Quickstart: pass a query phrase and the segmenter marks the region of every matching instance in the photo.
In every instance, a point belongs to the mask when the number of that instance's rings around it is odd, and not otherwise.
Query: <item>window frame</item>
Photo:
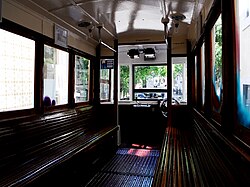
[[[182,64],[182,63],[174,63],[173,60],[175,58],[186,58],[186,87],[185,85],[187,94],[186,97],[187,98],[186,102],[181,102],[181,101],[179,102],[183,105],[188,105],[188,96],[189,98],[188,93],[189,93],[188,90],[189,90],[188,83],[189,85],[188,81],[189,77],[188,76],[188,56],[185,54],[174,54],[170,57],[172,58],[171,61],[171,70],[172,70],[171,75],[171,79],[172,83],[174,80],[173,76],[174,70],[174,65],[177,64]],[[172,98],[174,98],[173,95],[174,95],[173,93],[173,89],[174,85],[172,84],[171,92]],[[185,68],[184,65],[184,64],[183,62],[183,68]]]
[[[131,91],[132,93],[131,89],[131,85],[130,87],[132,81],[131,74],[132,76],[131,70],[132,72],[132,64],[119,64],[118,71],[118,78],[119,76],[118,80],[119,78],[118,85],[118,91],[119,89],[118,96],[118,102],[130,101],[132,100],[131,95],[132,97]],[[121,66],[127,66],[128,68],[128,90],[129,98],[127,99],[121,99],[121,90],[120,92],[121,88]]]
[[[68,100],[66,104],[57,105],[48,107],[45,107],[43,101],[44,96],[43,95],[44,90],[42,89],[41,88],[42,106],[42,110],[46,113],[53,111],[60,111],[64,109],[69,108],[70,104],[69,102],[70,100],[70,93],[69,95],[70,89],[69,85],[70,83],[70,67],[71,61],[70,54],[70,50],[57,45],[51,42],[47,41],[46,40],[43,44],[43,48],[46,45],[50,47],[61,50],[68,53],[69,54],[68,61]],[[42,81],[42,88],[44,88],[44,78],[42,73],[41,77]],[[44,60],[42,60],[42,72],[43,70],[44,64]],[[44,59],[44,55],[43,58],[41,59]]]
[[[35,50],[34,73],[34,108],[17,110],[10,111],[6,111],[0,112],[1,113],[0,118],[0,120],[5,119],[13,118],[14,115],[17,119],[18,118],[25,116],[30,116],[35,115],[36,112],[40,110],[39,109],[38,106],[40,102],[39,100],[40,100],[39,96],[38,91],[40,88],[38,88],[39,83],[37,84],[36,85],[36,81],[40,73],[38,58],[38,55],[37,48],[39,48],[39,43],[37,39],[35,38],[41,38],[41,35],[40,35],[33,31],[17,24],[8,20],[4,18],[2,18],[2,22],[0,24],[0,29],[7,31],[12,33],[26,38],[34,41],[35,43]]]
[[[210,65],[211,71],[210,70],[211,74],[210,76],[211,82],[211,116],[213,120],[214,120],[217,125],[221,126],[221,110],[223,102],[223,91],[221,96],[222,98],[219,104],[220,106],[219,105],[220,110],[219,111],[215,111],[214,108],[214,97],[217,97],[215,91],[213,91],[214,89],[213,78],[214,74],[213,72],[215,57],[215,53],[212,52],[216,51],[213,49],[215,49],[213,41],[214,41],[215,37],[212,33],[213,31],[213,29],[218,19],[220,18],[222,22],[222,18],[219,16],[222,16],[221,11],[214,19],[214,23],[210,32],[211,37],[210,38],[211,56],[210,60],[211,59]],[[223,74],[223,70],[224,62],[222,58],[222,86],[223,84],[223,78],[224,80]],[[222,57],[223,55],[223,49],[222,51]],[[223,33],[222,34],[223,36]]]
[[[63,111],[73,107],[82,107],[93,104],[93,72],[93,62],[96,61],[96,57],[74,48],[74,47],[69,46],[65,48],[55,44],[53,39],[18,24],[4,18],[0,24],[0,28],[7,31],[35,41],[35,51],[34,88],[34,108],[30,109],[26,109],[0,112],[0,120],[3,120],[17,118],[25,118],[29,116],[34,116],[38,115]],[[45,108],[43,104],[43,79],[44,49],[44,45],[46,45],[65,51],[69,53],[69,65],[68,69],[69,73],[68,80],[68,100],[67,104],[48,107],[49,108]],[[89,102],[79,103],[74,103],[74,91],[72,88],[72,76],[75,76],[72,68],[74,63],[72,59],[75,54],[78,54],[90,59],[90,83]]]

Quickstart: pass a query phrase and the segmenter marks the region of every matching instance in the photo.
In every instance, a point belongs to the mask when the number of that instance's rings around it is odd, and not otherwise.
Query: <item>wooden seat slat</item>
[[[11,186],[22,186],[27,184],[46,173],[51,169],[75,156],[79,153],[84,151],[102,141],[105,141],[105,137],[116,136],[117,126],[113,124],[106,126],[98,125],[96,119],[98,118],[95,109],[92,108],[82,111],[71,110],[55,114],[31,118],[34,120],[13,120],[11,124],[9,124],[5,121],[0,124],[0,149],[2,150],[0,154],[0,187]]]
[[[250,180],[248,175],[250,172],[249,161],[239,156],[240,154],[230,146],[230,142],[225,137],[221,137],[215,133],[215,130],[210,128],[208,122],[199,121],[199,116],[194,116],[191,121],[184,125],[179,124],[169,125],[166,130],[164,141],[162,145],[161,154],[159,158],[157,169],[153,182],[153,187],[166,186],[172,187],[173,186],[216,186],[250,186]]]

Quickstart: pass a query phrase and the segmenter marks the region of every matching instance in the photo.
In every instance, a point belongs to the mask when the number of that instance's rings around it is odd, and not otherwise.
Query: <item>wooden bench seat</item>
[[[197,115],[190,121],[186,121],[185,125],[175,124],[167,127],[164,141],[162,146],[161,155],[159,159],[157,170],[153,183],[153,187],[166,186],[209,186],[239,186],[250,186],[250,180],[249,176],[250,172],[250,167],[249,160],[241,155],[238,151],[234,149],[229,140],[221,135],[217,134],[215,130],[211,130],[208,125],[204,126]]]
[[[18,121],[14,123],[3,122],[0,126],[0,145],[1,151],[0,156],[0,187],[9,186],[23,186],[27,184],[49,171],[49,170],[73,157],[79,153],[87,149],[108,137],[116,135],[117,131],[117,127],[113,124],[106,126],[98,126],[96,111],[92,108],[83,111],[69,110],[69,111],[56,114],[39,117],[31,120],[22,122]]]

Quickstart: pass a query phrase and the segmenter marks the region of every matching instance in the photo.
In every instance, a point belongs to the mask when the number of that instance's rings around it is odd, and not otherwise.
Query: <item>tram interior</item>
[[[250,186],[250,115],[249,111],[250,91],[249,67],[247,59],[250,28],[250,1],[224,0],[103,0],[0,0],[0,126],[0,186],[5,187],[79,186],[83,187],[112,186],[156,187],[163,186]]]

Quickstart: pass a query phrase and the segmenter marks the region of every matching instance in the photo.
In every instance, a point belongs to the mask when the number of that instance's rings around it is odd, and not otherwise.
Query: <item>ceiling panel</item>
[[[38,5],[44,8],[49,11],[62,8],[68,6],[72,4],[71,0],[30,0],[36,3]]]
[[[169,30],[174,30],[174,25],[175,21],[171,21],[171,14],[176,14],[184,15],[186,18],[180,21],[178,32],[172,32],[172,35],[187,35],[188,29],[191,22],[198,16],[203,4],[205,0],[23,0],[31,3],[30,7],[35,6],[30,2],[32,2],[41,7],[51,14],[53,14],[71,25],[77,29],[82,31],[88,35],[89,33],[89,28],[82,28],[78,26],[79,22],[84,21],[91,22],[93,27],[93,37],[98,38],[97,34],[98,30],[97,27],[101,22],[104,26],[102,33],[103,38],[117,37],[119,39],[120,36],[130,36],[136,39],[136,35],[146,35],[144,36],[152,35],[155,30],[157,34],[164,31],[164,26],[161,21],[162,18],[167,16],[170,17],[170,22],[168,26]],[[21,3],[23,2],[19,1],[17,2]]]

